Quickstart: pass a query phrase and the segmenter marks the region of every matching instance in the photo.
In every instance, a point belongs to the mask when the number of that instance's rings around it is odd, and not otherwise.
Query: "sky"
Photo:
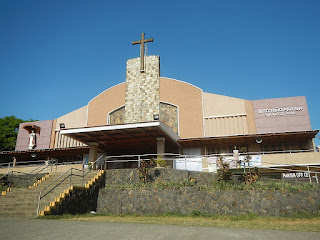
[[[32,119],[43,120],[55,119],[85,105],[98,94],[115,85],[125,81],[126,69],[126,61],[131,58],[139,57],[139,46],[130,44],[140,38],[140,33],[144,32],[146,38],[153,38],[155,42],[147,44],[149,55],[159,55],[161,62],[161,76],[182,80],[199,87],[207,92],[250,100],[300,96],[306,96],[311,122],[312,129],[320,129],[320,78],[320,0],[196,0],[129,1],[123,0],[114,1],[106,0],[45,0],[0,0],[0,117],[13,115],[24,120]],[[320,145],[318,138],[315,144]]]

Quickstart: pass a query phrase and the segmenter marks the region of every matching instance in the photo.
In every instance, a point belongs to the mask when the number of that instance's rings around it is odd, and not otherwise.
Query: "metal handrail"
[[[82,187],[84,183],[84,177],[88,175],[91,171],[91,169],[89,170],[84,170],[73,168],[71,168],[64,173],[62,174],[51,183],[47,186],[41,190],[40,190],[39,194],[37,210],[37,217],[39,213],[40,203],[40,201],[51,192],[66,180],[70,177],[70,185],[71,187],[72,176],[75,176],[82,177]],[[72,173],[72,170],[82,172],[82,175]],[[49,191],[42,195],[43,192],[51,186],[53,186]],[[60,182],[57,181],[63,178]],[[84,172],[89,171],[86,173]],[[56,184],[54,183],[59,182]]]
[[[41,165],[30,172],[29,171],[29,175],[32,174],[32,173],[40,168],[42,168],[44,165],[46,169],[48,166],[49,165],[45,163]],[[41,170],[36,173],[39,173],[41,171],[43,170]]]
[[[43,170],[48,168],[50,166],[44,163],[35,169],[30,172],[26,172],[16,171],[14,170],[9,172],[5,175],[0,178],[6,177],[4,176],[10,177],[11,174],[12,176],[16,173],[21,174],[19,175],[15,175],[14,177],[19,179],[19,180],[16,184],[22,179],[30,179],[30,176],[31,174],[36,175],[43,171]],[[12,181],[10,178],[9,183],[9,187],[13,186]],[[21,176],[23,174],[26,176]]]
[[[8,163],[0,163],[0,169],[2,166],[6,166],[7,168],[7,165],[11,164],[11,162],[6,162]]]
[[[138,162],[144,160],[148,160],[152,158],[151,156],[165,156],[160,159],[172,161],[177,160],[184,160],[190,162],[198,162],[197,160],[187,159],[190,158],[203,158],[201,159],[210,158],[216,158],[221,156],[226,157],[236,157],[230,154],[226,154],[220,155],[222,154],[210,155],[187,155],[173,154],[169,154],[163,153],[165,154],[154,154],[134,155],[129,155],[111,156],[107,156],[106,162],[104,163],[115,163],[134,162]],[[297,167],[301,167],[301,165],[299,164],[286,164],[284,163],[280,166]],[[272,164],[276,165],[280,165],[278,161],[277,163],[267,162],[264,161],[264,163]],[[144,159],[140,158],[143,156],[150,156],[148,159]],[[242,153],[244,154],[238,156],[251,155],[251,153]],[[258,166],[261,168],[267,168],[270,166]],[[125,159],[126,157],[131,158],[135,157],[137,159]],[[254,163],[254,161],[247,161],[246,164],[247,166],[247,163]],[[166,156],[171,156],[169,155],[174,156],[171,158]],[[320,168],[316,166],[315,168]]]
[[[73,169],[74,168],[72,168],[68,170],[57,178],[50,184],[46,187],[40,191],[40,192],[45,190],[56,182],[62,177],[67,174],[67,173]]]

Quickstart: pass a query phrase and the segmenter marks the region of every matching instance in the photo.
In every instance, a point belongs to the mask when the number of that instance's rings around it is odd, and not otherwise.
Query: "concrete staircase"
[[[64,173],[57,172],[49,175],[44,178],[36,183],[28,188],[13,188],[5,193],[2,197],[0,194],[0,216],[15,217],[37,217],[37,211],[39,195],[39,192],[43,189],[48,186],[59,177]],[[54,202],[65,190],[70,188],[70,178],[68,178],[46,196],[40,201],[40,206],[39,211],[43,211],[46,206],[50,206],[50,202]],[[92,171],[85,176],[84,180],[83,182],[82,177],[72,176],[72,180],[71,185],[80,187],[84,186],[90,182],[95,175],[97,175],[98,171]],[[64,178],[60,178],[55,184],[48,188],[48,190],[63,179]]]

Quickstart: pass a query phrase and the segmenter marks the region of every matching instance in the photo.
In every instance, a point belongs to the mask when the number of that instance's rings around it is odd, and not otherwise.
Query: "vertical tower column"
[[[154,121],[153,116],[159,113],[159,107],[160,71],[160,61],[159,56],[145,56],[145,65],[144,72],[140,72],[140,58],[131,59],[127,61],[126,80],[125,108],[125,123],[146,122]]]

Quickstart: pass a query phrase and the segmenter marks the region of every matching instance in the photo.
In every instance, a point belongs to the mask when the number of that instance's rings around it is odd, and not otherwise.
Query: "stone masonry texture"
[[[159,114],[159,91],[160,87],[159,83],[160,75],[160,60],[159,56],[145,56],[145,71],[141,73],[140,70],[140,57],[138,58],[131,59],[127,61],[126,78],[125,108],[125,123],[146,122],[153,121],[153,114]]]
[[[99,193],[97,213],[103,213],[124,214],[128,213],[133,214],[152,214],[171,213],[190,214],[195,212],[199,212],[205,214],[226,214],[230,215],[251,214],[271,216],[278,216],[298,213],[303,214],[315,214],[319,212],[319,195],[317,191],[313,191],[294,193],[283,191],[227,191],[215,192],[203,191],[193,187],[183,187],[179,189],[147,189],[149,188],[135,190],[131,189],[101,189]]]
[[[170,127],[178,134],[178,116],[177,107],[166,103],[160,103],[160,121],[164,123]]]
[[[226,214],[230,215],[251,214],[266,216],[278,216],[294,214],[316,214],[320,212],[320,194],[319,190],[294,192],[286,191],[257,190],[245,191],[222,191],[214,192],[201,189],[195,186],[193,187],[182,187],[178,189],[171,188],[165,189],[151,189],[147,188],[137,189],[100,189],[97,208],[98,213],[129,214],[152,214],[171,213],[190,214],[195,212],[199,212],[205,214]],[[211,173],[194,172],[164,168],[156,168],[149,171],[150,177],[154,181],[175,182],[196,179],[198,186],[203,185],[210,185],[216,179],[216,175]],[[139,175],[137,169],[120,169],[106,171],[106,184],[111,185],[118,185],[139,182]]]

